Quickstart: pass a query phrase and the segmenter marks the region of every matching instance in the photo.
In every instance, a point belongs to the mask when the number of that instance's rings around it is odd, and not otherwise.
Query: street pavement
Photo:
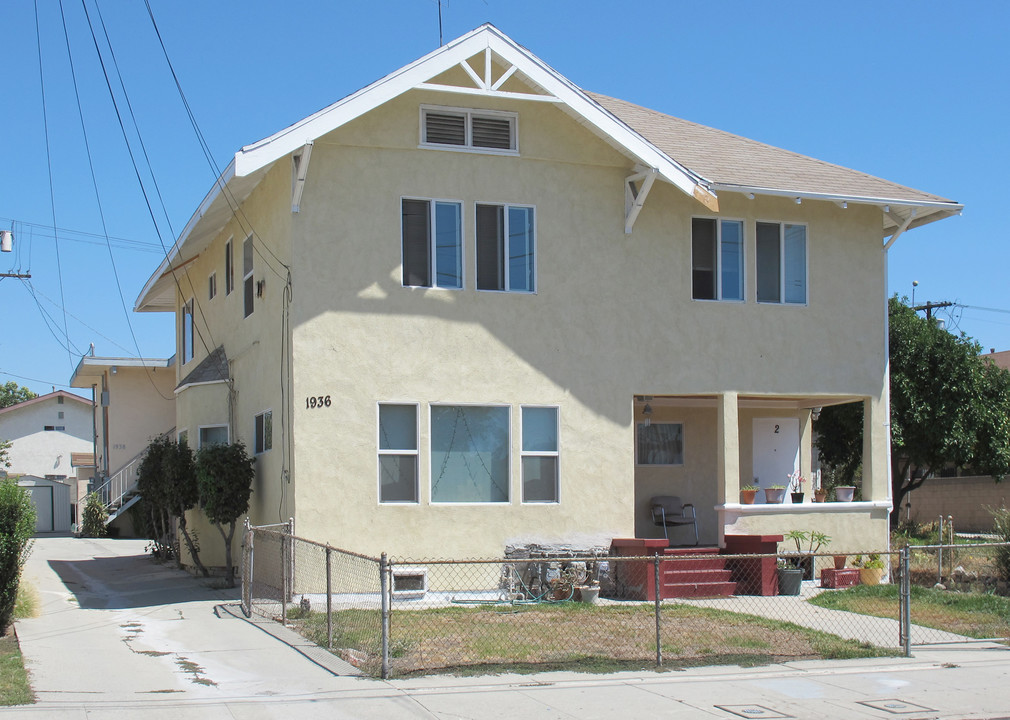
[[[155,720],[377,718],[553,718],[857,718],[956,719],[1010,718],[1010,648],[990,643],[956,644],[915,648],[913,658],[789,662],[753,668],[715,667],[659,672],[630,672],[596,675],[567,672],[458,678],[442,675],[386,681],[341,674],[352,669],[325,656],[279,626],[248,622],[236,610],[238,593],[153,562],[144,552],[144,541],[103,539],[45,538],[38,540],[24,576],[40,591],[41,615],[17,622],[17,631],[38,703],[0,710],[0,718],[96,720],[151,718]]]

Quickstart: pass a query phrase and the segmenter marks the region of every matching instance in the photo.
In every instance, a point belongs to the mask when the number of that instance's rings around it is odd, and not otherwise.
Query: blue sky
[[[920,282],[914,299],[958,302],[948,321],[989,348],[1010,349],[1010,294],[1007,289],[1008,250],[999,210],[1007,205],[1002,179],[1010,162],[1007,118],[1010,113],[1010,2],[865,2],[597,2],[593,0],[442,0],[443,33],[446,41],[490,21],[579,86],[928,191],[965,204],[964,215],[908,232],[889,252],[889,291],[911,295],[913,279]],[[39,0],[38,30],[33,3],[23,0],[0,6],[5,51],[0,87],[3,100],[0,229],[15,229],[16,253],[0,255],[0,272],[31,272],[32,280],[0,279],[4,331],[0,337],[0,383],[13,379],[41,393],[66,383],[91,342],[100,356],[168,357],[175,349],[172,316],[131,312],[138,293],[215,179],[187,117],[143,3],[102,0],[64,0],[64,17],[54,0]],[[149,0],[163,41],[217,168],[223,168],[237,148],[263,138],[431,51],[439,45],[437,0],[287,0]],[[150,169],[141,169],[152,207],[141,193],[88,25],[85,7],[105,49],[104,23],[144,146],[125,117],[134,154],[148,157],[161,198],[155,192]],[[116,68],[106,65],[115,88]]]

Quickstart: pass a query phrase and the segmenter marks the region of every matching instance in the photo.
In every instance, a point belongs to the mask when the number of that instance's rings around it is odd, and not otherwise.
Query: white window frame
[[[519,422],[520,436],[519,450],[520,460],[519,482],[520,486],[520,500],[522,505],[561,505],[561,471],[560,454],[561,438],[560,405],[552,405],[520,404]],[[525,501],[525,478],[523,472],[523,460],[527,457],[552,457],[556,458],[555,501]],[[555,409],[556,430],[555,428],[556,449],[552,452],[548,451],[523,451],[523,413],[524,409]]]
[[[232,441],[230,431],[230,427],[228,423],[219,423],[215,424],[198,425],[197,432],[197,438],[198,446],[197,450],[201,449],[203,446],[202,430],[222,427],[227,429],[227,442],[229,445]]]
[[[242,293],[244,318],[251,316],[255,309],[255,287],[251,284],[251,296],[246,284],[253,283],[253,279],[255,267],[255,251],[254,238],[251,233],[243,242],[243,289]],[[247,273],[245,269],[245,248],[247,242],[250,248],[250,267]]]
[[[747,269],[746,234],[747,222],[741,218],[736,218],[709,216],[693,216],[691,231],[691,261],[692,283],[692,299],[699,302],[714,302],[745,303],[747,295],[746,270]],[[694,298],[694,249],[693,226],[694,220],[714,221],[716,226],[715,249],[715,298]],[[741,279],[741,298],[723,298],[723,267],[722,238],[723,226],[724,222],[739,223],[741,231],[741,265],[740,269]]]
[[[806,307],[809,303],[809,259],[810,237],[808,223],[777,220],[767,220],[759,219],[754,222],[755,301],[763,305]],[[758,300],[757,294],[760,284],[757,278],[758,266],[758,236],[757,227],[760,224],[775,225],[779,226],[779,301]],[[804,227],[804,302],[786,302],[785,271],[786,260],[785,255],[785,229],[788,226]]]
[[[381,401],[376,404],[376,426],[375,446],[377,455],[376,498],[380,506],[393,505],[408,505],[415,506],[420,505],[421,476],[420,449],[420,403],[411,401]],[[415,457],[417,473],[415,480],[415,501],[382,501],[382,474],[381,457],[386,455],[400,456],[411,455]],[[415,428],[414,449],[381,449],[381,406],[412,406],[415,410]]]
[[[232,236],[226,241],[225,248],[225,295],[228,296],[233,292],[234,288],[234,237]]]
[[[639,456],[639,430],[646,425],[644,421],[636,420],[635,427],[635,467],[648,468],[684,467],[686,463],[687,447],[687,430],[686,423],[681,420],[664,420],[660,421],[650,421],[649,425],[677,425],[681,426],[681,461],[678,463],[650,463],[642,462]]]
[[[465,258],[465,218],[464,211],[465,203],[461,200],[423,197],[419,196],[401,196],[399,203],[400,223],[401,279],[401,286],[409,288],[413,287],[454,291],[460,291],[466,289]],[[429,203],[429,215],[428,222],[429,236],[428,259],[430,285],[409,285],[404,283],[403,275],[405,259],[403,253],[403,203],[405,201],[421,201]],[[460,221],[459,229],[460,249],[460,288],[437,285],[436,258],[437,254],[436,241],[436,203],[458,205]]]
[[[208,277],[208,300],[212,300],[216,297],[217,293],[216,275],[216,271],[210,273]]]
[[[184,365],[192,361],[195,356],[195,319],[194,315],[195,305],[194,298],[190,297],[182,306],[181,330],[182,360],[182,364]]]
[[[512,505],[512,483],[514,454],[512,444],[512,405],[503,403],[457,402],[444,401],[429,403],[428,408],[428,443],[429,465],[428,491],[429,504],[441,506],[458,506],[471,507],[475,506],[494,507],[506,507]],[[508,495],[507,499],[499,502],[434,501],[433,485],[436,479],[436,470],[434,466],[434,453],[431,447],[433,433],[432,410],[437,407],[469,407],[492,408],[506,408],[508,412],[508,420],[506,424],[507,437],[506,446],[509,450],[506,490]]]
[[[419,111],[420,115],[419,128],[419,148],[434,149],[449,151],[514,156],[519,156],[518,132],[518,113],[509,111],[429,105],[421,105]],[[425,142],[427,112],[448,115],[464,115],[465,141],[463,145],[455,145]],[[501,119],[508,119],[510,124],[510,149],[488,148],[472,145],[472,120],[474,116]]]
[[[253,441],[254,455],[261,455],[272,450],[272,409],[267,409],[254,415],[253,432]],[[266,447],[266,419],[269,415],[271,422],[270,447]],[[256,424],[257,420],[262,417],[263,419],[263,437],[261,438]],[[260,445],[264,445],[262,449],[257,449]]]
[[[473,261],[474,287],[479,292],[516,294],[523,295],[537,295],[539,286],[539,268],[538,263],[540,235],[538,226],[539,214],[537,206],[532,203],[489,201],[476,201],[474,205],[474,257]],[[482,205],[500,207],[504,209],[504,228],[503,228],[505,247],[504,290],[479,288],[478,268],[477,229],[477,207]],[[534,213],[533,232],[534,249],[532,262],[533,266],[533,288],[529,290],[509,290],[510,277],[509,248],[509,227],[508,212],[509,208],[530,209]]]
[[[176,441],[178,443],[181,443],[184,439],[188,447],[188,437],[189,439],[188,427],[177,430]]]

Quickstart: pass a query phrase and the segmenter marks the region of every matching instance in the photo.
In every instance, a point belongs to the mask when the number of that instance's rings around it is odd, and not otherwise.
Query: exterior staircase
[[[661,598],[727,597],[736,593],[737,583],[731,579],[733,574],[731,569],[727,568],[727,561],[720,553],[719,548],[667,548],[662,552],[660,566],[660,588]],[[655,600],[655,583],[653,582],[652,593],[646,599]]]
[[[106,524],[107,526],[141,499],[137,491],[138,470],[147,449],[146,448],[135,456],[115,473],[100,483],[96,483],[93,491],[98,494],[106,508],[107,514]],[[175,427],[163,434],[170,437],[174,435]]]

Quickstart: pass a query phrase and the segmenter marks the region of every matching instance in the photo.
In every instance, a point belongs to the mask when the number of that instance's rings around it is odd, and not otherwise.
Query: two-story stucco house
[[[677,495],[696,506],[702,544],[716,545],[729,533],[766,533],[817,527],[836,537],[833,547],[881,547],[886,541],[889,502],[886,319],[886,250],[907,229],[958,213],[961,206],[949,200],[583,90],[492,26],[485,25],[275,135],[240,149],[139,296],[136,309],[177,314],[177,428],[191,444],[241,439],[258,459],[251,518],[254,524],[296,519],[298,534],[353,550],[413,557],[499,556],[510,542],[663,536],[649,515],[652,496]],[[863,403],[866,421],[862,502],[814,504],[798,504],[740,505],[742,484],[778,485],[794,470],[810,476],[812,409],[848,401]]]

